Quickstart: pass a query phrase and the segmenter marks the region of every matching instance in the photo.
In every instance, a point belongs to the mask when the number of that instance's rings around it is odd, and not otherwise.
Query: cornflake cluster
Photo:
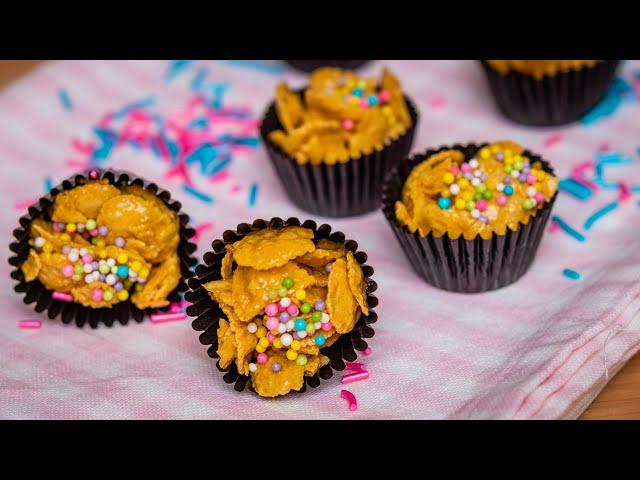
[[[301,227],[284,227],[256,230],[235,243],[226,245],[226,253],[221,263],[220,279],[204,285],[210,296],[220,307],[227,318],[220,318],[217,332],[219,364],[224,370],[234,363],[240,375],[250,375],[253,388],[260,396],[273,397],[303,388],[304,376],[312,376],[330,360],[322,353],[322,349],[330,346],[342,335],[351,331],[362,313],[368,315],[365,283],[361,267],[351,252],[346,250],[343,244],[324,239],[314,241],[314,231]]]

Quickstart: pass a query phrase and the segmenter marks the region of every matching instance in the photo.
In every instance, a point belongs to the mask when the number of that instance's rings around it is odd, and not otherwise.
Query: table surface
[[[634,357],[610,382],[582,415],[580,419],[640,419],[640,354]],[[40,61],[30,60],[26,61],[14,60],[0,60],[0,88],[17,79],[38,65]]]

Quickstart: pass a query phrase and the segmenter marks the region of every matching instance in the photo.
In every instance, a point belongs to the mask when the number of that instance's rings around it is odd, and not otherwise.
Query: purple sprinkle
[[[526,175],[522,175],[519,177],[519,181],[524,183],[525,181],[526,183],[527,177]]]
[[[62,247],[62,250],[63,254],[67,255],[70,251],[70,247],[66,245]]]
[[[115,245],[120,248],[124,247],[125,243],[125,239],[119,236],[115,238]]]
[[[506,184],[510,184],[512,181],[512,177],[508,176],[505,176],[503,182],[504,183]]]
[[[317,311],[323,311],[325,307],[325,303],[321,300],[317,300],[314,305],[314,309]]]
[[[470,172],[468,172],[464,174],[465,178],[469,180],[473,179],[474,177],[474,175]]]
[[[497,152],[499,153],[496,153],[495,157],[498,161],[502,161],[504,158],[504,154],[501,152]]]
[[[97,261],[93,261],[91,265],[92,265],[92,269],[94,270],[98,270],[99,266],[99,263]]]
[[[487,216],[481,215],[479,218],[479,219],[482,223],[486,225],[487,224],[489,220]]]
[[[327,263],[324,268],[325,268],[325,271],[330,273],[332,270],[332,263]]]
[[[98,229],[99,235],[103,236],[107,235],[108,231],[108,228],[105,226],[100,226]]]
[[[277,363],[273,363],[271,367],[273,372],[279,372],[281,370],[281,366],[280,364],[276,362]]]
[[[290,315],[286,312],[282,312],[279,317],[280,322],[285,323],[289,321],[290,319]]]
[[[105,282],[106,278],[107,277],[103,274],[100,274],[99,279],[101,282]]]
[[[525,165],[522,170],[522,172],[526,174],[530,173],[530,167],[529,165]]]
[[[294,339],[299,340],[300,338],[297,331],[295,331],[292,336],[293,336]]]
[[[122,290],[123,288],[123,284],[121,282],[117,282],[114,286],[115,290],[118,291]]]

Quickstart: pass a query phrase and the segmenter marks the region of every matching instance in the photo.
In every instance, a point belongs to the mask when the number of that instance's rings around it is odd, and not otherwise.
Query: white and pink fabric
[[[195,72],[204,67],[210,79],[230,85],[223,101],[249,107],[258,118],[272,97],[277,82],[283,80],[302,87],[306,78],[297,72],[259,69],[252,63],[196,62],[167,82],[168,61],[70,61],[47,63],[0,93],[0,182],[4,207],[0,212],[3,249],[0,269],[3,315],[0,324],[0,419],[461,419],[465,418],[535,419],[576,418],[640,346],[640,195],[636,194],[586,232],[587,241],[581,244],[561,231],[546,232],[533,267],[518,283],[498,291],[473,296],[443,292],[423,283],[411,269],[380,211],[352,219],[314,219],[347,233],[367,252],[379,289],[378,322],[370,356],[363,358],[371,378],[344,386],[357,397],[359,408],[353,413],[340,396],[340,374],[301,395],[266,401],[248,392],[240,394],[224,382],[188,321],[81,329],[39,316],[14,292],[8,263],[10,235],[23,211],[14,206],[44,194],[44,179],[50,176],[54,184],[73,173],[74,140],[96,139],[91,130],[105,114],[133,101],[153,95],[158,110],[166,115],[185,107]],[[512,139],[550,160],[560,177],[568,174],[574,164],[592,159],[602,144],[634,158],[632,165],[611,169],[611,175],[640,184],[638,102],[623,103],[613,115],[589,126],[578,124],[552,129],[531,129],[507,122],[495,110],[479,65],[468,61],[375,61],[363,70],[375,74],[386,64],[393,69],[420,110],[421,118],[413,151],[446,144]],[[211,205],[183,192],[178,178],[163,178],[168,166],[147,151],[124,147],[115,151],[104,166],[128,169],[171,190],[197,225],[212,223],[199,240],[199,255],[225,230],[255,218],[309,216],[290,204],[262,148],[236,154],[226,176],[213,184],[192,171],[197,187],[215,199]],[[602,190],[586,203],[561,193],[553,211],[579,230],[589,215],[617,197],[617,191]],[[631,82],[640,62],[625,62],[620,74]],[[38,319],[44,323],[40,330],[19,329],[19,320]],[[566,267],[580,272],[581,280],[572,281],[561,274]],[[67,92],[72,109],[62,108],[59,90]],[[252,184],[259,184],[255,206],[248,200]]]

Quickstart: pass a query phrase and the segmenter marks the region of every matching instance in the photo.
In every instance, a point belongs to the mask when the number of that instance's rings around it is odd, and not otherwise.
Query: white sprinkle
[[[100,278],[100,272],[96,270],[97,271],[93,271],[91,275],[93,276],[94,281],[98,281]]]
[[[72,262],[74,262],[78,261],[79,258],[78,253],[75,249],[72,249],[67,256],[68,260]]]
[[[257,330],[257,324],[253,322],[252,322],[247,325],[247,330],[251,333],[255,333]]]
[[[473,158],[468,162],[470,166],[470,167],[474,169],[478,167],[479,165],[479,163],[477,159]]]
[[[479,178],[475,177],[471,180],[471,184],[474,186],[478,186],[481,182],[481,180]]]
[[[34,244],[36,248],[41,248],[45,243],[45,239],[42,237],[38,237],[34,239]]]
[[[452,184],[451,184],[449,188],[450,192],[454,195],[456,195],[460,193],[460,188],[458,184],[454,183]]]
[[[520,175],[520,171],[516,170],[514,170],[511,172],[511,176],[514,178],[518,178]]]
[[[91,273],[93,270],[92,265],[89,263],[85,263],[83,266],[83,271],[86,273]]]
[[[105,279],[106,283],[110,285],[114,285],[116,283],[116,279],[115,275],[111,274],[108,274]]]
[[[293,340],[292,336],[290,334],[286,333],[280,337],[280,340],[283,346],[287,347],[290,346]]]
[[[297,332],[300,339],[304,339],[307,335],[307,332],[304,330]]]
[[[530,197],[535,197],[535,196],[537,192],[536,188],[532,186],[528,186],[526,190],[526,194]]]
[[[80,256],[88,255],[87,254],[88,252],[86,248],[80,248],[79,252]]]
[[[286,325],[284,323],[280,323],[277,329],[280,334],[282,334],[286,332]]]
[[[286,324],[287,331],[290,331],[294,329],[295,325],[295,324],[294,320],[289,320]]]
[[[113,258],[108,258],[106,262],[109,267],[111,267],[115,266],[116,262],[117,261]]]
[[[93,282],[93,276],[90,274],[89,274],[85,276],[85,281],[88,285],[89,284]]]
[[[471,216],[476,219],[480,217],[480,212],[479,210],[474,208],[471,212]]]
[[[253,373],[257,371],[257,365],[254,363],[249,363],[248,367],[250,372],[252,372]]]
[[[326,313],[322,313],[322,316],[321,323],[325,324],[329,322],[330,320],[330,318],[328,314]]]
[[[504,184],[503,183],[499,183],[496,186],[496,188],[499,192],[503,192],[504,188]]]
[[[280,305],[284,308],[288,307],[291,303],[291,299],[288,297],[283,297],[280,301]]]
[[[316,322],[314,325],[315,329],[318,330],[320,329],[322,325],[321,322]]]

